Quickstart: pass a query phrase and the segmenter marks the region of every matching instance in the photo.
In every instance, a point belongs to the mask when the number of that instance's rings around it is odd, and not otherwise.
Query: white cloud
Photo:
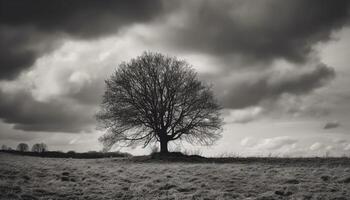
[[[243,139],[242,139],[240,143],[242,145],[240,146],[247,147],[252,147],[256,145],[257,141],[257,140],[251,137],[247,137]]]
[[[75,71],[70,75],[68,80],[70,83],[72,93],[76,93],[80,91],[84,85],[92,83],[91,82],[91,78],[89,74],[85,72],[77,71]]]
[[[329,151],[334,149],[334,147],[330,145],[329,145],[327,146],[326,146],[325,150]]]
[[[315,143],[311,145],[309,149],[313,151],[319,150],[325,147],[325,145],[324,144],[319,142],[315,142]]]
[[[288,136],[280,136],[278,137],[274,137],[268,138],[258,139],[251,137],[247,137],[243,139],[242,139],[240,143],[247,155],[256,155],[265,156],[269,155],[278,156],[292,155],[294,151],[298,151],[298,144],[299,140],[293,138]]]
[[[277,150],[287,146],[290,147],[295,148],[298,141],[299,140],[286,136],[282,136],[278,137],[268,138],[261,139],[257,139],[250,137],[243,138],[240,143],[242,145],[240,146],[251,148],[263,150]]]
[[[252,107],[251,107],[243,109],[232,109],[228,110],[228,114],[225,119],[225,122],[230,123],[246,123],[254,120],[258,118],[263,112],[264,111],[262,107],[256,106]]]
[[[345,139],[341,139],[337,138],[333,140],[334,143],[343,145],[347,143],[348,141]]]
[[[344,150],[346,151],[350,151],[350,144],[346,145],[348,146],[345,146]]]
[[[268,138],[264,139],[259,143],[257,144],[256,148],[259,149],[273,150],[277,150],[287,146],[290,147],[294,145],[299,141],[297,140],[287,136],[282,136],[280,137]]]

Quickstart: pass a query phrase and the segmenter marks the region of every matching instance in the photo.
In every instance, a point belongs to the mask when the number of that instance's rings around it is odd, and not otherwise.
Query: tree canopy
[[[17,151],[19,151],[24,152],[29,151],[29,147],[28,144],[24,143],[19,143],[17,146]]]
[[[222,121],[220,117],[220,107],[215,99],[210,87],[198,79],[197,74],[189,63],[174,57],[166,56],[159,53],[145,52],[140,56],[128,62],[121,63],[112,76],[106,82],[106,88],[101,106],[101,111],[96,115],[101,127],[107,130],[106,134],[99,138],[107,150],[114,145],[127,146],[142,144],[144,147],[153,142],[160,142],[161,152],[168,153],[168,142],[178,140],[207,145],[210,145],[220,137]]]
[[[8,150],[8,149],[7,145],[2,144],[4,145],[1,146],[1,150]]]
[[[48,148],[46,144],[44,143],[36,143],[38,144],[34,144],[32,147],[32,152],[39,152],[39,153],[43,152],[48,151]]]

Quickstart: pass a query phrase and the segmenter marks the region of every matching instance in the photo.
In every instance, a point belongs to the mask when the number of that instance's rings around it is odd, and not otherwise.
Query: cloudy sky
[[[104,82],[122,61],[126,61],[147,51],[155,51],[185,59],[196,69],[201,80],[212,83],[215,95],[224,108],[223,113],[225,121],[223,136],[213,147],[203,147],[180,144],[182,149],[200,150],[204,155],[235,155],[318,156],[330,155],[335,156],[350,155],[350,53],[350,0],[291,0],[287,1],[271,0],[246,1],[242,0],[181,0],[177,1],[155,0],[107,0],[103,1],[81,0],[64,1],[58,0],[0,0],[0,143],[15,147],[20,142],[28,143],[45,142],[51,150],[68,150],[85,151],[102,149],[97,139],[104,132],[96,129],[94,114],[98,111],[104,89]],[[150,148],[122,149],[137,154],[149,153]]]

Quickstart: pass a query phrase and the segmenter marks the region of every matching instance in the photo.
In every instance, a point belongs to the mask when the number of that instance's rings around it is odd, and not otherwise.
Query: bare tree
[[[32,152],[39,152],[39,153],[43,152],[48,151],[48,148],[46,144],[42,143],[36,143],[38,144],[34,144],[32,147]]]
[[[184,140],[190,143],[195,143],[207,145],[211,144],[220,137],[222,120],[220,117],[220,107],[214,97],[210,87],[200,81],[192,67],[186,61],[156,53],[147,52],[127,63],[121,63],[113,75],[106,81],[106,89],[101,107],[101,111],[96,116],[101,125],[101,127],[107,129],[107,133],[99,138],[106,149],[110,149],[115,144],[122,146],[133,146],[141,143],[144,147],[153,142],[160,142],[160,153],[168,153],[168,142],[176,140]]]
[[[29,151],[29,147],[28,144],[24,143],[21,143],[17,145],[17,151],[24,152]]]
[[[8,150],[8,149],[7,145],[2,144],[4,145],[1,146],[1,150]]]

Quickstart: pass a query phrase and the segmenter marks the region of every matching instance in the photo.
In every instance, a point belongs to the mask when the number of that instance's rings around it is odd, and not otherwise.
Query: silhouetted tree
[[[8,147],[6,145],[2,145],[1,148],[1,150],[8,150]]]
[[[107,129],[107,133],[99,138],[106,149],[110,149],[115,143],[124,146],[136,145],[142,143],[144,147],[153,142],[160,142],[160,153],[168,153],[168,142],[175,140],[184,140],[190,143],[196,143],[208,145],[211,144],[220,137],[220,133],[222,121],[220,117],[220,107],[217,103],[210,88],[199,80],[193,68],[186,61],[156,53],[148,52],[127,63],[121,63],[116,71],[106,82],[106,90],[103,97],[102,110],[97,114],[97,118],[103,128]]]
[[[29,151],[29,147],[28,144],[24,143],[21,143],[17,145],[17,151],[24,152]]]
[[[39,153],[43,152],[48,151],[48,148],[46,144],[42,143],[36,143],[38,144],[34,144],[32,147],[32,152],[39,152]]]
[[[75,154],[77,153],[73,150],[71,150],[66,153],[68,154]]]

